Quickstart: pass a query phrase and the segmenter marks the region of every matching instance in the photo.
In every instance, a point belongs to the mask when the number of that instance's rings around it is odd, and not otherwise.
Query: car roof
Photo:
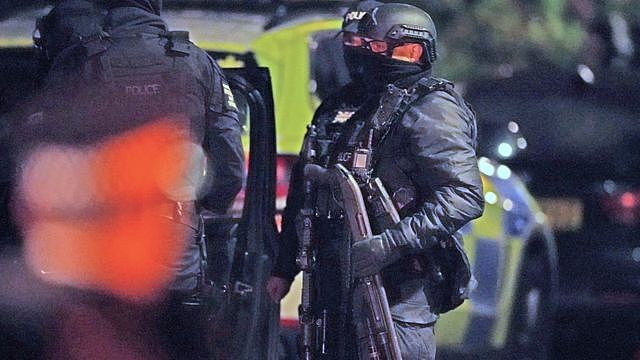
[[[162,15],[171,30],[188,30],[192,41],[205,49],[210,48],[237,53],[243,53],[249,50],[250,44],[266,31],[273,31],[286,27],[322,19],[339,18],[344,8],[335,6],[323,8],[295,8],[282,14],[277,11],[275,13],[268,9],[254,9],[250,11],[235,6],[228,9],[216,8],[191,8],[187,9],[171,8],[164,10]],[[17,10],[13,15],[0,20],[0,47],[23,47],[32,45],[32,36],[35,25],[36,19],[47,14],[51,6],[34,7]],[[214,43],[216,46],[207,46]]]
[[[237,48],[238,53],[243,51],[241,44],[248,45],[264,32],[264,27],[271,17],[270,14],[253,12],[249,13],[241,12],[237,10],[227,11],[199,9],[179,10],[173,9],[163,11],[163,17],[171,30],[189,30],[192,41],[199,43],[213,42],[220,43],[228,42]],[[0,47],[28,46],[32,45],[32,35],[37,18],[45,15],[51,7],[41,7],[22,10],[14,15],[0,21]],[[233,42],[228,41],[232,33]]]
[[[192,10],[168,10],[163,11],[163,17],[171,30],[188,30],[192,41],[206,49],[208,43],[227,44],[228,50],[241,53],[246,52],[253,41],[264,32],[264,28],[271,16],[265,13],[246,13],[235,10],[231,11],[211,10],[196,9]]]

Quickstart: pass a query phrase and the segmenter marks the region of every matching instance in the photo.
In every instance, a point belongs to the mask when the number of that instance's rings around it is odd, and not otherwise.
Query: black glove
[[[403,256],[401,249],[388,232],[380,234],[356,243],[351,248],[351,254],[352,276],[358,278],[378,273],[385,267],[396,261]]]

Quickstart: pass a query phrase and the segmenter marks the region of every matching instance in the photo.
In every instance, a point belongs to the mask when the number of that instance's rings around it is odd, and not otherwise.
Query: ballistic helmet
[[[385,41],[390,44],[411,43],[418,43],[423,45],[423,59],[424,63],[431,64],[437,59],[436,42],[437,35],[435,25],[429,14],[417,7],[408,4],[392,3],[388,3],[380,5],[369,12],[364,14],[358,25],[358,35],[366,38]]]
[[[342,29],[343,32],[349,32],[356,33],[358,30],[358,24],[361,19],[369,12],[383,3],[377,1],[371,0],[366,0],[364,1],[360,1],[348,9],[343,18]]]
[[[92,1],[82,0],[66,0],[60,2],[46,15],[37,19],[33,35],[34,44],[37,50],[46,58],[50,60],[67,47],[77,43],[84,38],[102,33],[102,14]]]

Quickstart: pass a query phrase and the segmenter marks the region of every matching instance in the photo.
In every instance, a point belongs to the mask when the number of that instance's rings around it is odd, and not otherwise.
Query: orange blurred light
[[[98,151],[97,158],[93,163],[99,192],[106,201],[119,201],[129,202],[163,200],[157,184],[176,184],[187,169],[187,153],[173,153],[169,156],[168,150],[175,150],[178,144],[188,143],[185,130],[172,121],[160,121],[136,129],[107,141]]]

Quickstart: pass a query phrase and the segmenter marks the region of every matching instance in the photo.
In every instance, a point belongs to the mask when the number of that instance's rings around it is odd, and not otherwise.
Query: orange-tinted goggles
[[[356,34],[352,33],[345,32],[343,35],[343,44],[346,46],[355,47],[359,47],[367,49],[375,53],[386,53],[390,47],[388,43],[384,41],[380,40],[373,40],[364,38]]]

